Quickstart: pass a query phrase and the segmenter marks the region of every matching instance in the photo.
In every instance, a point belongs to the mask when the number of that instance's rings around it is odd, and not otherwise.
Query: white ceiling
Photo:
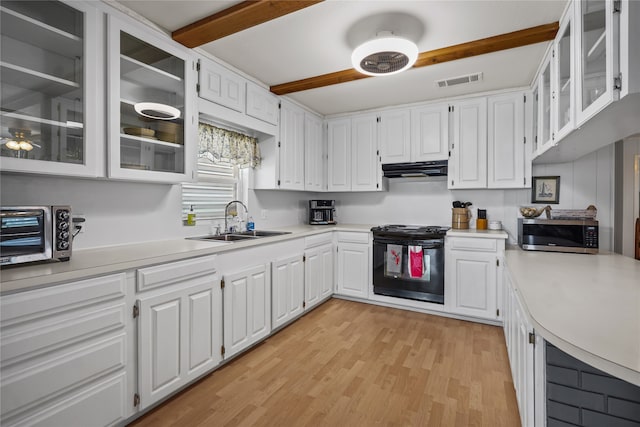
[[[566,5],[567,0],[510,0],[496,1],[474,0],[421,0],[405,1],[383,0],[328,0],[294,13],[201,46],[203,50],[228,63],[269,86],[351,68],[350,55],[354,47],[379,31],[386,30],[414,39],[420,52],[426,51],[557,21]],[[421,68],[411,69],[398,75],[366,79],[289,94],[291,98],[324,115],[444,98],[491,90],[529,85],[549,43],[532,45]],[[240,2],[231,1],[121,0],[118,1],[166,30],[171,31]],[[483,72],[483,82],[438,89],[435,80],[468,74]]]

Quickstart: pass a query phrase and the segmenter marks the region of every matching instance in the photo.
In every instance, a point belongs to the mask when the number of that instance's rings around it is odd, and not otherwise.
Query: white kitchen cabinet
[[[274,125],[279,124],[279,107],[280,101],[279,97],[253,82],[247,80],[246,85],[246,114],[250,116]]]
[[[545,426],[544,418],[537,419],[535,416],[536,406],[544,405],[544,392],[540,390],[540,386],[544,387],[544,380],[536,386],[536,375],[535,356],[540,353],[536,351],[534,344],[542,346],[541,339],[536,343],[534,331],[522,306],[507,270],[505,268],[504,281],[504,293],[505,309],[503,326],[513,380],[522,426]],[[538,373],[539,377],[543,378],[544,374]]]
[[[222,308],[222,293],[219,276],[216,270],[215,256],[208,256],[145,268],[138,270],[138,293],[136,305],[139,311],[138,320],[138,378],[140,402],[140,409],[146,408],[217,366],[221,360]]]
[[[499,282],[498,274],[501,270],[500,261],[504,256],[505,238],[469,237],[453,237],[447,236],[445,243],[445,303],[449,312],[490,320],[495,320],[499,318],[498,296]]]
[[[575,101],[575,68],[574,37],[573,12],[574,2],[569,2],[568,8],[563,17],[555,40],[553,46],[553,92],[552,101],[554,105],[553,111],[554,117],[553,124],[555,140],[560,140],[574,129]]]
[[[487,97],[488,109],[488,165],[487,169],[488,175],[487,188],[521,188],[526,185],[525,176],[525,138],[524,134],[525,106],[525,94],[520,92],[491,96]]]
[[[189,50],[150,30],[146,30],[125,17],[119,18],[108,14],[107,56],[108,60],[108,173],[110,178],[172,183],[176,183],[193,180],[197,145],[197,122],[194,110],[196,69]],[[152,105],[159,104],[177,109],[179,117],[173,118]],[[146,103],[153,103],[138,112]]]
[[[315,191],[317,192],[326,190],[326,177],[326,155],[323,134],[322,118],[305,111],[304,116],[304,154],[305,158],[304,167],[305,183],[303,188],[307,191]]]
[[[316,247],[305,249],[305,310],[311,309],[333,293],[334,273],[334,260],[335,252],[334,245],[330,243]]]
[[[484,96],[456,102],[451,104],[452,126],[452,136],[451,155],[449,159],[449,170],[448,189],[457,189],[486,188],[487,184],[487,100]]]
[[[328,172],[328,191],[351,191],[351,122],[351,118],[340,118],[327,121]]]
[[[213,61],[205,58],[200,58],[197,65],[198,75],[198,96],[231,109],[244,113],[247,98],[246,93],[246,80],[232,71]],[[251,94],[252,100],[257,101],[255,94]],[[256,108],[256,102],[252,106],[252,111]]]
[[[416,162],[444,160],[448,160],[449,142],[449,105],[446,103],[438,103],[415,108],[411,109],[411,160]]]
[[[26,2],[4,2],[0,5],[2,45],[0,56],[0,72],[2,76],[0,127],[2,142],[0,146],[0,163],[3,171],[8,171],[92,177],[104,176],[104,135],[103,110],[104,62],[100,42],[104,28],[98,10],[89,2],[67,2],[51,1],[46,3]],[[12,140],[15,144],[5,144]]]
[[[552,59],[553,51],[550,49],[544,59],[540,74],[536,84],[538,92],[538,110],[537,153],[539,154],[549,149],[555,142],[555,135],[553,131],[553,119],[552,84]]]
[[[382,187],[381,182],[382,178],[379,152],[377,147],[378,141],[377,115],[367,114],[347,118],[331,119],[327,121],[328,133],[327,137],[328,145],[328,191],[380,191]]]
[[[305,268],[302,254],[274,261],[271,265],[272,279],[272,292],[271,296],[272,302],[272,329],[278,328],[288,323],[303,313],[303,305],[305,301]]]
[[[279,188],[293,190],[305,190],[305,172],[304,167],[305,163],[304,150],[305,144],[304,135],[305,113],[303,109],[282,99],[280,113],[279,168]]]
[[[411,115],[411,111],[407,109],[402,110],[391,110],[380,113],[379,132],[379,140],[381,160],[383,164],[412,162],[412,154]]]
[[[2,296],[0,303],[0,391],[1,409],[0,420],[3,426],[24,425],[90,425],[103,426],[121,423],[134,413],[133,361],[129,360],[129,348],[133,344],[131,306],[126,306],[127,278],[124,273],[95,278]]]
[[[224,275],[224,288],[223,292],[224,312],[224,357],[228,358],[242,351],[270,334],[271,330],[271,273],[269,264],[259,264],[236,272]]]
[[[619,14],[614,10],[616,2],[608,0],[590,0],[575,2],[574,15],[576,41],[575,45],[576,53],[574,57],[576,61],[576,125],[580,126],[612,102],[618,98],[620,92],[616,89],[617,83],[613,80],[618,77],[619,64],[618,60]]]
[[[338,232],[337,255],[337,286],[336,293],[342,295],[363,298],[367,298],[370,279],[371,262],[370,259],[370,245],[368,233],[346,232]]]

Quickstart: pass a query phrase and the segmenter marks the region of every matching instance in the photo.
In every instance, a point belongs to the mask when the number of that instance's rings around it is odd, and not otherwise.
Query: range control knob
[[[65,221],[69,219],[69,212],[65,210],[61,210],[57,212],[57,217],[59,220],[63,220]]]
[[[57,245],[58,250],[64,250],[68,249],[69,245],[69,242],[67,241],[59,241]]]

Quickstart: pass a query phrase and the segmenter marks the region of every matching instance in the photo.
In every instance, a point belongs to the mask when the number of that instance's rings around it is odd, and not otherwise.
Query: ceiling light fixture
[[[150,102],[140,102],[135,104],[134,103],[134,108],[137,113],[145,117],[153,119],[164,120],[172,120],[180,117],[181,111],[174,107],[165,104]]]
[[[358,46],[352,53],[352,63],[355,69],[364,74],[372,76],[386,76],[399,73],[413,66],[418,56],[418,48],[415,43],[407,39],[396,36],[391,31],[384,31],[378,33],[375,39],[370,40]]]
[[[7,140],[5,143],[6,147],[11,150],[18,151],[22,150],[25,151],[29,151],[33,150],[34,146],[41,147],[28,139],[31,135],[31,131],[20,129],[12,128],[8,131],[13,135],[14,139]]]

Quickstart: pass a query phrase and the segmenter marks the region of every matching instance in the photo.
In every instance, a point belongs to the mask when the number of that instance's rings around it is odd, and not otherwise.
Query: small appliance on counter
[[[335,200],[309,200],[309,225],[337,225],[335,207]]]
[[[518,218],[518,245],[525,250],[597,254],[598,250],[599,229],[597,220],[589,219],[549,219],[527,218]]]
[[[0,216],[1,225],[0,232],[0,266],[7,266],[39,261],[67,261],[71,258],[72,240],[72,219],[70,206],[32,206],[8,207],[2,206]]]

